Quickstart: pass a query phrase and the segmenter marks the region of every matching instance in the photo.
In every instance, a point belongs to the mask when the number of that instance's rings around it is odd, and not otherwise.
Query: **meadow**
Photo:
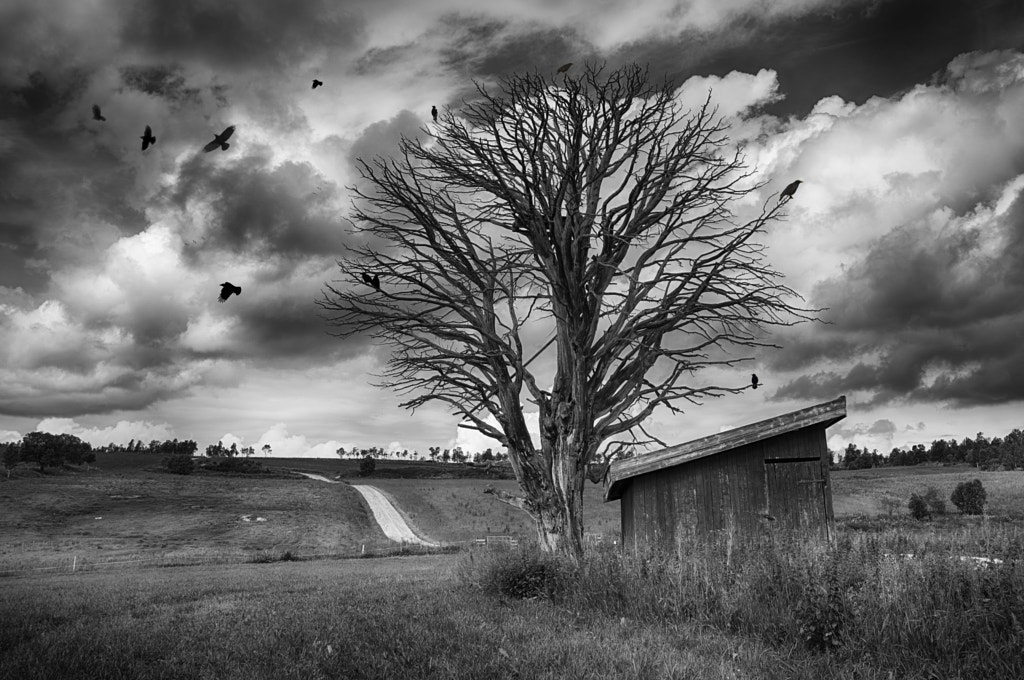
[[[0,631],[0,680],[36,678],[89,680],[200,678],[259,680],[342,678],[587,678],[815,679],[844,677],[850,665],[797,649],[779,649],[758,640],[742,638],[702,625],[661,623],[602,616],[553,604],[547,600],[499,600],[461,581],[457,575],[458,556],[436,556],[243,565],[228,568],[201,566],[53,575],[5,583],[0,590],[0,608],[6,620]]]
[[[528,553],[467,549],[455,554],[366,559],[327,557],[359,554],[358,546],[386,544],[354,491],[345,484],[329,484],[291,475],[288,467],[379,486],[393,499],[421,535],[444,541],[464,541],[489,533],[529,535],[532,529],[518,511],[481,492],[488,483],[514,492],[514,481],[465,477],[476,472],[418,464],[414,479],[354,477],[356,461],[274,461],[272,475],[175,474],[162,472],[156,459],[133,455],[98,460],[93,469],[67,469],[43,476],[25,467],[0,485],[0,568],[19,568],[0,580],[0,678],[387,678],[391,677],[510,678],[1024,678],[1024,473],[924,467],[833,472],[833,490],[840,537],[834,546],[784,543],[695,546],[680,560],[595,547],[582,571]],[[991,514],[984,518],[943,517],[919,523],[884,501],[936,486],[947,499],[956,483],[978,477],[986,484]],[[587,530],[617,537],[618,503],[601,503],[601,487],[586,483]],[[25,572],[27,566],[56,563],[79,554],[79,569]],[[961,553],[997,557],[1004,563],[982,569],[954,558]],[[159,560],[108,566],[127,557]],[[225,564],[189,564],[206,556]],[[282,555],[320,558],[279,561]]]

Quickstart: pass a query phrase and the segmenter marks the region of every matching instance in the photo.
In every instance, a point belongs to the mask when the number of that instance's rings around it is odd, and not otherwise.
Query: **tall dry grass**
[[[844,531],[832,545],[775,535],[748,541],[724,538],[681,545],[675,554],[650,551],[637,554],[606,548],[593,550],[579,567],[538,554],[535,547],[468,557],[461,564],[461,578],[490,592],[512,597],[527,592],[575,610],[590,610],[596,615],[670,624],[692,621],[780,646],[801,646],[850,662],[867,662],[898,677],[959,677],[1024,678],[1024,564],[1021,531],[1011,525],[967,528],[944,538],[892,529],[877,533]],[[1001,560],[999,564],[960,559],[963,546],[987,546],[987,556]]]

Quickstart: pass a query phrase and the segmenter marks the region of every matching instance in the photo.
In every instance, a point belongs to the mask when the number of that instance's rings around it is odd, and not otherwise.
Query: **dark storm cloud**
[[[336,189],[308,163],[287,161],[272,168],[266,150],[255,149],[232,165],[220,166],[212,162],[207,154],[198,154],[184,163],[172,200],[182,209],[191,201],[208,202],[213,212],[202,248],[224,248],[231,251],[287,257],[298,255],[330,255],[343,253],[345,229],[332,202]]]
[[[122,67],[120,73],[122,79],[126,86],[147,94],[178,102],[187,102],[195,104],[200,102],[200,89],[187,86],[183,67],[177,64],[172,65],[130,65]]]
[[[225,66],[240,70],[257,70],[294,64],[327,47],[344,49],[355,42],[363,31],[364,23],[358,16],[340,9],[338,3],[327,0],[295,0],[285,3],[254,3],[243,0],[221,0],[214,2],[199,0],[163,0],[132,5],[121,32],[122,41],[151,53],[175,59],[200,61],[213,66]]]
[[[18,84],[0,95],[0,136],[5,150],[0,159],[0,266],[0,285],[19,286],[38,292],[47,282],[41,270],[54,270],[86,253],[88,240],[95,239],[83,223],[113,223],[130,232],[143,228],[140,211],[123,189],[133,183],[134,170],[117,157],[114,140],[103,136],[103,130],[89,125],[91,110],[81,99],[89,78],[77,69],[59,69],[49,73],[31,72]]]
[[[922,225],[897,228],[877,241],[861,260],[842,275],[821,283],[814,292],[812,303],[831,308],[823,316],[834,325],[818,329],[815,341],[789,344],[771,366],[791,370],[821,360],[839,360],[859,355],[877,355],[877,361],[860,361],[847,371],[826,370],[799,377],[780,388],[774,398],[826,398],[848,391],[865,390],[874,395],[867,401],[874,406],[903,398],[928,402],[948,401],[959,407],[1004,403],[1024,398],[1024,261],[1021,245],[1024,220],[1024,197],[1020,193],[1006,212],[980,225],[942,233]],[[1009,245],[993,254],[982,249],[985,243],[1001,243],[1004,238]]]
[[[517,26],[512,31],[508,22],[479,16],[453,15],[444,16],[438,23],[445,35],[445,46],[440,52],[444,65],[456,71],[470,74],[473,78],[485,80],[513,72],[525,72],[537,70],[551,74],[560,66],[568,61],[581,62],[595,54],[595,49],[571,30],[548,27],[533,23]]]
[[[242,330],[239,340],[240,349],[247,358],[261,359],[274,367],[293,363],[307,368],[316,364],[328,365],[337,361],[353,358],[365,352],[372,338],[360,336],[341,338],[330,335],[331,327],[319,314],[321,310],[313,303],[319,291],[306,290],[305,294],[269,295],[263,296],[258,306],[246,309],[240,315]],[[252,284],[277,290],[289,284],[287,280],[274,281],[260,280]]]
[[[356,168],[358,158],[368,163],[378,157],[387,158],[397,156],[399,151],[399,143],[403,135],[408,138],[426,137],[421,128],[424,124],[424,118],[404,109],[389,120],[379,121],[368,126],[357,140],[352,144],[348,154],[348,161]],[[424,103],[425,108],[429,109],[429,103]]]
[[[8,416],[41,418],[50,417],[72,417],[87,414],[106,414],[122,411],[136,411],[173,397],[181,397],[189,392],[190,386],[182,385],[175,368],[169,368],[159,371],[152,371],[145,374],[126,374],[115,380],[96,380],[79,385],[72,382],[55,390],[51,383],[33,384],[29,381],[24,381],[13,389],[0,392],[0,414]]]
[[[765,107],[773,115],[803,115],[825,96],[837,95],[848,101],[861,103],[873,96],[893,96],[942,72],[951,58],[964,52],[1016,48],[1024,46],[1024,4],[1016,0],[991,0],[984,2],[966,2],[960,0],[854,0],[839,7],[832,5],[786,16],[766,15],[753,11],[736,17],[729,25],[706,32],[689,30],[670,40],[649,40],[625,46],[609,59],[650,63],[653,72],[669,74],[680,82],[694,74],[723,76],[733,70],[754,74],[763,68],[776,70],[784,97]]]

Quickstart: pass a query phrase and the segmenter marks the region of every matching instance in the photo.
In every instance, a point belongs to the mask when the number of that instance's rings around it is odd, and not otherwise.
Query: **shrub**
[[[929,519],[931,515],[927,501],[921,496],[915,493],[913,493],[908,503],[908,507],[913,518],[919,520]]]
[[[987,495],[982,483],[979,479],[975,479],[970,482],[963,482],[958,485],[951,496],[952,503],[957,507],[961,514],[974,515],[979,515],[983,513]]]
[[[364,477],[372,475],[375,469],[375,459],[370,456],[366,456],[360,461],[359,472],[360,476]]]
[[[261,464],[254,460],[235,458],[215,458],[204,463],[202,467],[207,470],[218,472],[247,473],[255,474],[269,472]]]
[[[194,470],[194,462],[191,454],[174,454],[165,458],[163,462],[168,471],[177,474],[188,475]]]
[[[941,497],[938,490],[934,487],[929,486],[924,494],[923,499],[926,503],[931,514],[936,515],[944,515],[946,509],[945,502]]]
[[[485,593],[518,599],[544,598],[556,601],[564,596],[575,576],[575,570],[573,566],[559,557],[541,552],[536,546],[527,546],[512,550],[501,548],[487,551],[480,559],[475,560],[475,573],[468,575]]]

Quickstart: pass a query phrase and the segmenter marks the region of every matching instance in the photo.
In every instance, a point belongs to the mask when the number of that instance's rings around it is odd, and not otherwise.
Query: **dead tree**
[[[670,83],[654,85],[644,68],[630,66],[611,72],[589,66],[577,76],[511,75],[493,93],[478,85],[478,97],[423,131],[426,140],[403,138],[396,158],[360,161],[362,182],[355,188],[354,220],[365,230],[368,243],[339,265],[344,273],[368,268],[385,274],[388,285],[376,293],[359,286],[326,287],[318,302],[339,335],[368,334],[389,344],[392,352],[380,385],[410,397],[401,406],[413,409],[431,402],[443,402],[468,425],[505,445],[523,496],[491,491],[535,518],[540,545],[578,559],[583,551],[582,492],[588,464],[605,462],[622,447],[655,442],[642,423],[660,406],[677,413],[679,404],[746,390],[746,374],[729,386],[696,382],[699,370],[710,365],[730,366],[751,358],[723,351],[774,345],[765,339],[767,329],[813,318],[814,312],[788,303],[795,295],[766,263],[756,236],[778,217],[779,205],[764,205],[742,220],[730,208],[757,187],[739,152],[727,153],[727,128],[707,102],[696,111],[681,111]],[[543,342],[525,343],[524,336],[545,339],[554,334],[554,367],[541,377],[528,360]],[[524,399],[539,407],[540,441],[529,434],[521,403]]]

